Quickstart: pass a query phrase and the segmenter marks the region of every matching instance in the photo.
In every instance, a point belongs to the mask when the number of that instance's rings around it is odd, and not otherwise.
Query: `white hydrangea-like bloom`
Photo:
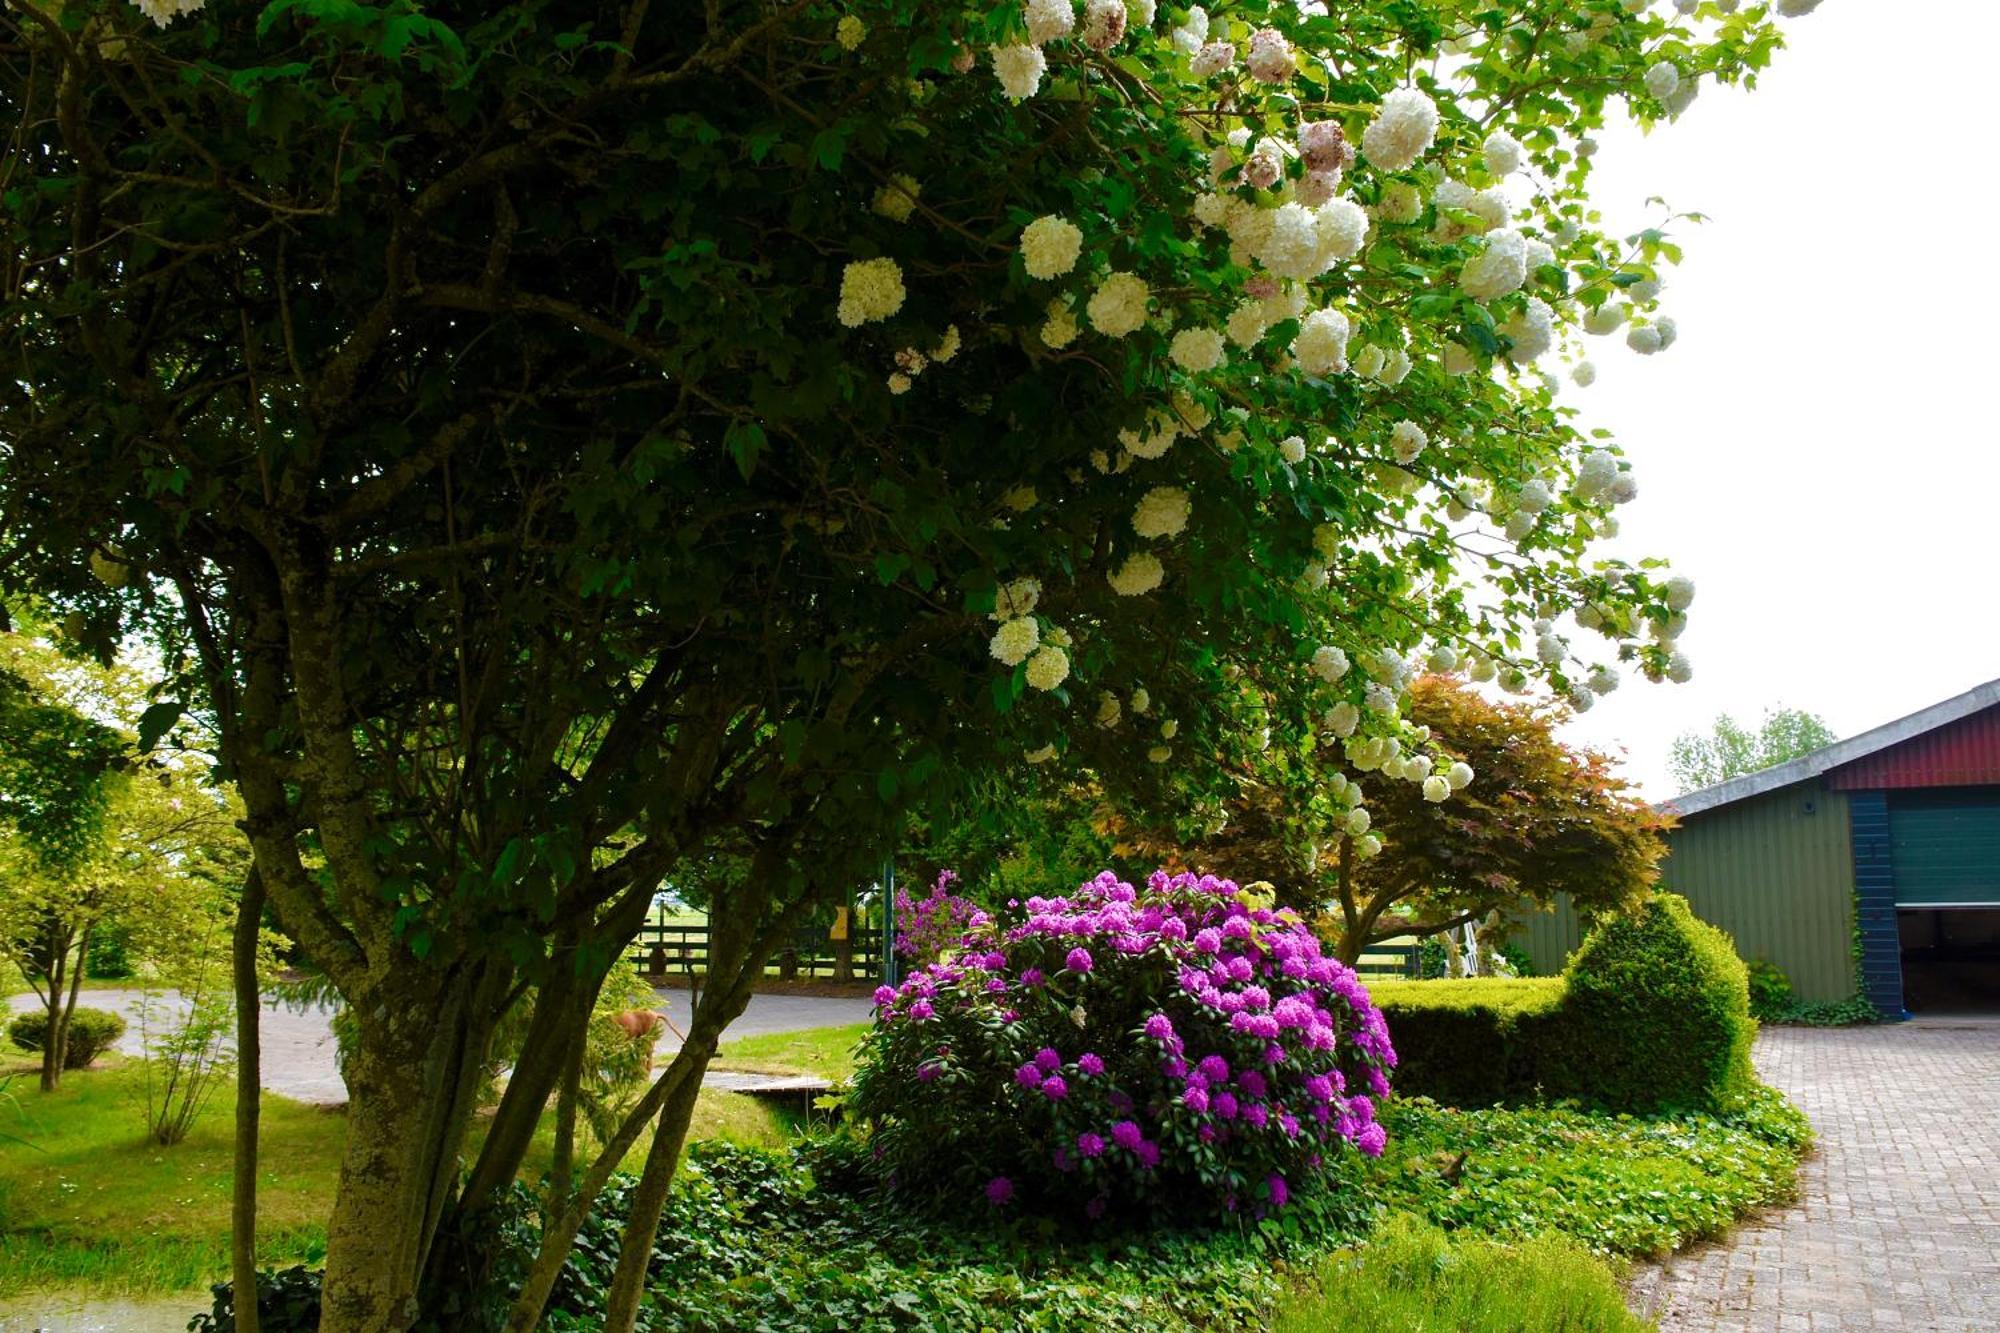
[[[1150,695],[1147,689],[1141,687],[1134,690],[1130,698],[1130,709],[1136,715],[1145,715],[1150,709]]]
[[[1451,790],[1460,791],[1469,786],[1475,778],[1475,770],[1468,764],[1460,760],[1450,765],[1444,776]]]
[[[1265,27],[1252,34],[1246,56],[1246,67],[1253,78],[1266,83],[1278,84],[1290,78],[1295,68],[1295,57],[1289,41],[1275,28]]]
[[[1198,78],[1207,78],[1233,66],[1237,51],[1231,42],[1216,41],[1205,45],[1195,54],[1190,63],[1191,73]]]
[[[1592,361],[1585,360],[1578,363],[1572,370],[1571,378],[1578,387],[1589,388],[1597,379],[1597,369]]]
[[[1270,272],[1281,277],[1310,278],[1319,272],[1319,238],[1314,213],[1294,201],[1269,211],[1268,233],[1256,249],[1257,257]]]
[[[1515,506],[1519,511],[1535,516],[1546,510],[1552,501],[1552,494],[1547,484],[1538,478],[1531,478],[1523,483],[1515,498]]]
[[[890,181],[878,189],[872,203],[872,212],[896,222],[906,221],[913,211],[920,189],[919,183],[913,178],[904,174],[891,175]]]
[[[1373,379],[1380,374],[1387,361],[1387,353],[1381,346],[1371,344],[1363,348],[1354,363],[1355,373],[1364,378]]]
[[[1177,736],[1178,730],[1178,722],[1169,718],[1161,723],[1159,729],[1159,734],[1162,739],[1171,740]]]
[[[1671,61],[1662,59],[1645,70],[1644,82],[1647,92],[1657,99],[1664,100],[1673,96],[1681,85],[1681,73]]]
[[[991,639],[989,649],[991,656],[1006,666],[1012,667],[1027,659],[1038,647],[1040,638],[1038,623],[1031,617],[1024,616],[1003,622]]]
[[[1608,666],[1599,666],[1593,672],[1588,682],[1590,688],[1596,695],[1605,695],[1615,691],[1620,683],[1619,672]]]
[[[1317,210],[1314,220],[1318,246],[1317,271],[1323,271],[1336,262],[1352,258],[1359,252],[1365,240],[1370,222],[1367,212],[1353,200],[1342,197],[1327,199]]]
[[[1498,668],[1493,659],[1482,654],[1474,658],[1469,665],[1468,674],[1471,680],[1478,683],[1486,683],[1495,680]]]
[[[1017,103],[1026,100],[1037,92],[1046,69],[1046,58],[1039,47],[1024,44],[992,48],[991,54],[995,73],[1006,99]]]
[[[1483,224],[1481,231],[1489,231],[1507,226],[1512,221],[1512,209],[1502,189],[1496,187],[1476,192],[1468,202],[1467,207]]]
[[[1525,257],[1528,274],[1532,277],[1543,267],[1554,265],[1557,258],[1552,247],[1545,241],[1531,237],[1525,241]]]
[[[1071,0],[1028,0],[1023,10],[1030,42],[1039,46],[1069,33],[1075,25],[1075,14]]]
[[[1291,351],[1301,370],[1308,375],[1323,377],[1346,369],[1347,347],[1351,332],[1350,320],[1341,312],[1322,308],[1306,316],[1291,346]]]
[[[1154,24],[1157,12],[1157,0],[1123,0],[1131,24],[1136,28],[1142,29],[1149,28]]]
[[[908,392],[913,384],[911,375],[898,371],[888,375],[886,383],[891,395],[900,395]]]
[[[1692,679],[1693,667],[1691,660],[1684,654],[1674,653],[1670,658],[1666,671],[1667,678],[1676,683],[1685,683]]]
[[[1052,742],[1036,749],[1024,752],[1024,760],[1031,765],[1039,765],[1053,760],[1057,754],[1056,746]]]
[[[1302,436],[1292,435],[1280,442],[1279,449],[1281,458],[1288,464],[1296,465],[1303,462],[1306,454],[1306,447]]]
[[[1629,306],[1622,302],[1610,301],[1588,311],[1584,318],[1584,328],[1587,333],[1600,336],[1609,335],[1622,326],[1629,312]]]
[[[1491,174],[1502,177],[1510,175],[1521,168],[1524,148],[1519,141],[1503,130],[1495,130],[1485,139],[1482,149],[1485,165]]]
[[[1219,331],[1208,328],[1189,328],[1178,331],[1171,340],[1169,354],[1172,360],[1183,369],[1194,374],[1204,373],[1222,366],[1226,359],[1224,339]]]
[[[1240,347],[1247,348],[1260,341],[1269,326],[1265,318],[1263,303],[1254,299],[1245,299],[1235,307],[1225,324],[1225,331],[1230,341]]]
[[[1069,674],[1069,658],[1063,650],[1053,645],[1044,645],[1035,651],[1028,661],[1025,680],[1029,686],[1038,690],[1050,691],[1059,687]]]
[[[1520,232],[1508,228],[1489,233],[1485,239],[1485,249],[1466,262],[1461,272],[1460,286],[1468,295],[1483,302],[1512,294],[1525,284],[1529,271],[1526,240]]]
[[[1147,753],[1148,761],[1154,764],[1165,764],[1171,759],[1172,751],[1170,746],[1162,744],[1151,747]]]
[[[847,263],[844,269],[837,316],[842,325],[852,327],[889,318],[901,308],[906,296],[900,268],[892,258],[884,257]]]
[[[1657,300],[1663,289],[1663,283],[1656,277],[1644,277],[1633,283],[1625,289],[1633,302],[1641,306],[1648,306]]]
[[[1108,729],[1116,726],[1121,719],[1121,706],[1117,696],[1109,691],[1101,692],[1095,720],[1098,726]]]
[[[1630,349],[1642,355],[1652,356],[1662,350],[1664,341],[1657,325],[1635,326],[1628,331],[1626,343]]]
[[[1537,657],[1545,665],[1556,665],[1564,659],[1568,647],[1560,637],[1553,634],[1544,633],[1537,638],[1536,649]]]
[[[1392,427],[1390,441],[1392,452],[1399,462],[1406,464],[1415,460],[1429,445],[1429,438],[1426,432],[1414,422],[1405,419],[1398,422]]]
[[[1354,850],[1358,859],[1367,860],[1379,855],[1384,845],[1378,834],[1370,833],[1354,840]]]
[[[1635,474],[1628,470],[1620,473],[1607,490],[1608,497],[1616,504],[1626,504],[1637,498],[1638,490],[1638,482]],[[1602,528],[1607,536],[1615,535],[1616,529],[1612,525],[1614,520],[1606,520]]]
[[[1080,256],[1082,233],[1078,227],[1058,215],[1045,215],[1034,220],[1024,228],[1021,239],[1021,250],[1024,266],[1029,276],[1039,279],[1051,279],[1070,273]]]
[[[1529,365],[1551,349],[1554,339],[1554,317],[1552,308],[1540,298],[1530,297],[1524,308],[1500,324],[1500,332],[1512,341],[1508,356],[1516,365]]]
[[[836,26],[835,35],[837,43],[845,50],[851,52],[857,49],[866,36],[866,27],[857,16],[850,14],[842,17]],[[141,0],[140,7],[162,27],[169,20],[159,17],[159,11],[179,7],[168,0]]]
[[[1389,350],[1380,369],[1374,378],[1384,385],[1393,387],[1403,382],[1413,368],[1409,353],[1399,346]]]
[[[1787,17],[1799,17],[1812,13],[1818,6],[1821,0],[1778,0],[1777,11],[1780,15]]]
[[[1670,609],[1677,612],[1684,611],[1690,607],[1695,597],[1695,585],[1693,580],[1685,576],[1676,575],[1669,579],[1665,588],[1665,600]]]
[[[1115,592],[1122,596],[1140,596],[1157,589],[1164,581],[1164,567],[1157,557],[1148,552],[1135,552],[1127,557],[1117,568],[1108,574],[1108,582]]]
[[[1198,52],[1206,42],[1210,21],[1206,10],[1201,5],[1191,6],[1186,19],[1172,31],[1171,40],[1175,48],[1184,54],[1193,55]]]
[[[1050,302],[1047,308],[1047,316],[1038,334],[1042,342],[1051,349],[1061,349],[1075,340],[1080,330],[1074,314],[1065,298],[1056,298]]]
[[[1660,316],[1652,322],[1660,340],[1660,349],[1664,351],[1672,346],[1677,339],[1678,333],[1676,321],[1670,317]]]
[[[1456,342],[1446,343],[1442,357],[1442,367],[1449,376],[1462,376],[1471,372],[1478,367],[1477,359],[1470,349]]]
[[[1391,91],[1383,100],[1374,119],[1364,130],[1360,147],[1371,164],[1384,171],[1397,172],[1411,167],[1432,146],[1439,123],[1438,109],[1430,97],[1414,87]]]
[[[1032,615],[1038,603],[1040,588],[1039,580],[1029,577],[1014,580],[997,586],[995,608],[989,617],[997,621],[1004,621]]]
[[[1089,0],[1085,11],[1082,41],[1093,50],[1101,52],[1110,50],[1125,37],[1129,21],[1128,11],[1121,0]]]
[[[1452,790],[1446,778],[1434,775],[1424,778],[1422,784],[1422,795],[1427,802],[1441,803],[1448,799]]]
[[[1196,197],[1192,210],[1195,219],[1205,227],[1219,227],[1224,225],[1228,214],[1229,197],[1211,192],[1205,192]]]
[[[1184,530],[1191,514],[1191,501],[1186,491],[1178,487],[1160,486],[1147,491],[1135,508],[1132,520],[1133,529],[1142,537],[1150,539],[1175,537]]]
[[[1571,687],[1565,696],[1573,710],[1579,714],[1589,712],[1596,702],[1596,695],[1584,684],[1576,684]]]
[[[1416,187],[1405,181],[1391,181],[1384,187],[1381,198],[1374,210],[1374,216],[1380,221],[1394,224],[1407,225],[1415,222],[1421,214],[1423,206],[1422,198]]]
[[[1089,299],[1086,312],[1092,326],[1099,332],[1112,337],[1126,336],[1142,327],[1146,321],[1150,291],[1146,283],[1135,275],[1120,271],[1109,274]]]
[[[1576,481],[1576,490],[1587,499],[1602,493],[1614,482],[1619,472],[1617,456],[1604,449],[1593,449],[1586,452],[1578,466]]]
[[[1384,716],[1394,716],[1398,710],[1397,697],[1396,692],[1384,684],[1378,682],[1369,684],[1365,692],[1365,702],[1369,711]]]
[[[1360,723],[1360,710],[1350,701],[1342,700],[1329,707],[1321,717],[1321,727],[1339,739],[1352,736]]]
[[[963,345],[957,324],[948,325],[944,334],[931,353],[931,360],[939,364],[949,363],[956,355]]]
[[[1125,452],[1136,458],[1148,460],[1158,459],[1166,454],[1180,434],[1178,418],[1172,413],[1155,409],[1148,416],[1143,432],[1129,428],[1120,431],[1118,438]]]
[[[1525,538],[1535,529],[1535,516],[1529,513],[1517,511],[1506,519],[1503,529],[1504,533],[1509,540],[1518,542]]]
[[[1372,823],[1370,812],[1364,807],[1357,806],[1348,811],[1343,821],[1343,830],[1350,837],[1360,837],[1368,832]]]
[[[1312,660],[1311,667],[1315,675],[1328,684],[1335,683],[1344,677],[1352,666],[1347,654],[1339,647],[1334,645],[1323,645],[1316,650]]]

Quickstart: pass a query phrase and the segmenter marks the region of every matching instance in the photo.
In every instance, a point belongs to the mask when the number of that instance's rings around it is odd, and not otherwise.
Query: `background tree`
[[[1673,740],[1668,766],[1681,792],[1690,792],[1790,761],[1836,742],[1837,735],[1821,716],[1811,712],[1781,705],[1766,709],[1761,723],[1751,731],[1727,713],[1720,714],[1708,732],[1688,731]]]
[[[1444,801],[1398,772],[1372,778],[1363,789],[1341,775],[1330,784],[1315,757],[1271,756],[1243,776],[1225,828],[1183,853],[1190,865],[1222,874],[1270,880],[1287,903],[1325,918],[1342,958],[1352,964],[1373,943],[1400,936],[1432,936],[1493,916],[1549,907],[1562,894],[1585,916],[1625,905],[1655,882],[1667,821],[1635,795],[1604,754],[1565,746],[1554,732],[1569,713],[1562,705],[1497,702],[1449,677],[1428,675],[1411,687],[1409,715],[1449,763],[1435,774],[1426,760],[1416,760],[1425,780],[1442,774],[1455,793]]]
[[[1,211],[0,575],[75,614],[74,647],[103,654],[136,624],[155,633],[171,702],[211,712],[272,906],[355,1016],[349,1136],[327,1242],[326,1330],[407,1328],[447,1282],[479,1279],[480,1211],[514,1176],[607,970],[664,878],[710,854],[751,867],[714,894],[714,967],[686,1045],[558,1206],[511,1322],[527,1329],[602,1183],[650,1117],[659,1119],[606,1320],[629,1328],[661,1199],[709,1052],[793,922],[873,870],[906,821],[999,780],[1034,788],[1024,758],[1081,770],[1138,809],[1195,807],[1260,743],[1301,744],[1328,707],[1349,706],[1362,737],[1391,737],[1411,655],[1444,647],[1511,683],[1586,689],[1619,659],[1656,678],[1687,674],[1673,641],[1688,589],[1589,550],[1637,486],[1615,451],[1577,428],[1533,366],[1617,326],[1646,354],[1672,344],[1658,277],[1679,254],[1660,228],[1614,239],[1594,224],[1580,143],[1618,97],[1647,122],[1676,114],[1703,80],[1748,80],[1779,44],[1765,13],[1631,13],[1607,0],[1431,0],[1315,12],[1254,0],[1225,21],[1143,5],[953,7],[718,0],[691,22],[686,6],[306,1],[252,9],[174,5],[14,0],[0,35],[0,99],[15,130]],[[534,995],[521,1057],[469,1172],[461,1160],[496,1027],[524,987]],[[1542,607],[1582,607],[1601,649],[1528,648]],[[1344,675],[1312,667],[1326,648],[1365,666]]]

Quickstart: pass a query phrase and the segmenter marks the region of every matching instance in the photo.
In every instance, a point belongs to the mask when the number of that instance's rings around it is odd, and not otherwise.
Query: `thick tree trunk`
[[[237,1031],[236,1111],[232,1193],[231,1269],[237,1333],[262,1333],[258,1306],[255,1256],[258,1147],[261,1091],[260,1048],[261,997],[257,975],[257,950],[264,900],[262,881],[253,867],[244,880],[234,936],[232,957]]]
[[[348,1136],[328,1236],[321,1333],[402,1333],[419,1317],[418,1283],[458,1174],[459,1159],[498,1012],[490,973],[474,967],[432,990],[397,989],[354,999],[364,1036],[345,1068],[350,1095]]]

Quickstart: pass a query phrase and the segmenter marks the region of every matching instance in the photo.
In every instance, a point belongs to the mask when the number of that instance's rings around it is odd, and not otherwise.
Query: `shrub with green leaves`
[[[1757,1026],[1750,1015],[1747,973],[1727,935],[1697,919],[1679,896],[1657,893],[1633,912],[1610,919],[1593,932],[1558,979],[1487,979],[1376,983],[1370,990],[1388,1022],[1399,1060],[1397,1083],[1401,1091],[1467,1107],[1527,1099],[1571,1099],[1621,1112],[1728,1109],[1756,1086],[1748,1052]]]
[[[1780,1022],[1797,1002],[1789,976],[1776,964],[1764,959],[1746,961],[1750,1013],[1761,1022]]]
[[[113,1012],[79,1007],[70,1020],[64,1066],[72,1070],[86,1068],[114,1044],[127,1028],[125,1018]],[[47,1040],[48,1015],[42,1010],[18,1015],[8,1024],[8,1035],[18,1047],[39,1053]]]

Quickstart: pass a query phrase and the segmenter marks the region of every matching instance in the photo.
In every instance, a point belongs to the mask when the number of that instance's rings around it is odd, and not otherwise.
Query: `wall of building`
[[[1744,959],[1767,959],[1784,969],[1801,999],[1837,1001],[1854,993],[1852,942],[1854,870],[1848,818],[1848,795],[1813,780],[1690,816],[1668,836],[1670,850],[1662,872],[1662,886],[1687,897],[1698,915],[1730,933]],[[1558,911],[1530,918],[1523,933],[1538,972],[1554,973],[1581,939],[1574,913],[1564,903]]]

